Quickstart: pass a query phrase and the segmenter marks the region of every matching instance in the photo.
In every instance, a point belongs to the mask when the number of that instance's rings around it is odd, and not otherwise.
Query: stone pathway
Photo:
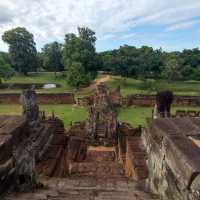
[[[83,177],[72,177],[70,178],[53,178],[44,181],[45,187],[47,189],[40,190],[30,193],[25,193],[13,194],[7,197],[3,200],[159,200],[156,196],[152,195],[141,190],[139,186],[134,182],[129,181],[126,177],[118,178],[107,178]]]

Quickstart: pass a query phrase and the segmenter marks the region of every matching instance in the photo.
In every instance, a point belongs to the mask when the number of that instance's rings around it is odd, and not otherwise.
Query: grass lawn
[[[39,93],[56,93],[73,92],[78,97],[86,96],[90,95],[92,90],[91,89],[90,87],[84,88],[80,90],[77,91],[76,89],[68,85],[64,77],[59,73],[58,72],[56,77],[54,73],[55,72],[42,72],[38,73],[30,73],[28,76],[20,75],[15,76],[8,80],[3,83],[51,83],[58,84],[62,87],[59,87],[51,89],[43,89],[35,90]],[[22,91],[23,90],[4,89],[0,89],[0,93],[21,93]],[[97,79],[101,78],[103,75],[98,74]]]
[[[133,107],[125,108],[121,108],[118,117],[119,121],[123,122],[127,122],[134,126],[135,127],[139,125],[146,126],[146,118],[151,118],[152,114],[152,107],[139,107],[131,106]],[[172,113],[175,114],[176,110],[191,110],[200,111],[200,107],[173,107],[172,109]]]
[[[71,123],[72,122],[79,121],[83,121],[86,117],[86,110],[82,107],[74,107],[71,105],[60,104],[58,105],[40,105],[40,110],[43,111],[43,110],[45,111],[47,115],[51,115],[52,111],[54,111],[55,115],[64,121],[65,127],[68,127]],[[0,104],[0,115],[3,114],[16,115],[20,115],[22,112],[21,106],[20,105],[12,104]]]
[[[64,121],[65,127],[69,126],[71,122],[80,121],[82,121],[86,119],[87,113],[84,107],[75,107],[71,105],[59,104],[57,105],[40,105],[40,110],[45,110],[45,112],[49,115],[51,115],[52,111],[54,111],[55,115]],[[137,107],[131,106],[133,107],[125,108],[121,108],[119,111],[119,115],[118,117],[119,121],[123,122],[127,122],[131,124],[136,127],[136,126],[140,125],[145,126],[146,124],[146,118],[150,118],[151,116],[152,108],[150,107]],[[9,114],[14,115],[18,114],[19,115],[22,111],[21,112],[21,107],[20,105],[0,104],[0,115],[3,114]],[[174,107],[172,111],[174,114],[177,109],[186,110],[196,110],[200,111],[200,107]]]
[[[183,81],[169,82],[165,80],[153,80],[145,82],[141,80],[131,79],[133,78],[127,78],[125,82],[121,77],[117,76],[113,76],[111,80],[106,83],[109,88],[115,88],[120,85],[122,95],[125,96],[131,94],[154,94],[157,92],[155,91],[164,90],[170,90],[174,92],[177,95],[200,96],[200,81]]]
[[[143,82],[145,81],[128,78],[124,81],[120,76],[112,76],[112,79],[105,83],[110,88],[115,88],[120,85],[122,95],[125,96],[131,94],[154,94],[158,90],[172,90],[175,94],[180,95],[186,95],[190,96],[195,95],[200,95],[200,81],[183,81],[169,82],[165,80],[158,80],[152,81],[154,80]],[[54,73],[48,72],[42,72],[40,73],[32,73],[28,76],[18,75],[5,82],[8,83],[52,83],[59,84],[62,86],[54,89],[45,90],[43,89],[36,91],[43,93],[53,93],[74,92],[76,97],[80,97],[90,95],[92,91],[91,87],[84,88],[77,91],[66,83],[66,81],[59,73],[56,79]],[[21,90],[0,90],[0,93],[17,92],[21,93]],[[97,79],[101,78],[103,75],[98,75]]]
[[[32,73],[27,76],[22,75],[18,75],[13,77],[5,82],[6,83],[52,83],[61,85],[61,87],[50,89],[46,89],[37,90],[37,92],[47,93],[51,93],[68,92],[72,92],[73,90],[74,89],[67,84],[65,79],[59,73],[56,78],[55,75],[53,72],[41,72],[39,73]],[[1,93],[8,93],[17,92],[21,93],[23,91],[19,90],[13,90],[7,89],[5,90],[0,90]]]

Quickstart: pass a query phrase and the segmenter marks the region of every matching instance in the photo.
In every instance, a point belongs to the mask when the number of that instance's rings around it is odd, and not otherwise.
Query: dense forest
[[[151,47],[145,46],[138,48],[131,46],[123,45],[119,49],[100,53],[100,57],[103,63],[102,66],[102,70],[109,71],[117,75],[121,75],[125,77],[144,78],[151,78],[160,79],[160,78],[172,80],[200,80],[200,50],[197,48],[190,50],[184,50],[181,52],[165,52],[161,49],[155,50]]]
[[[7,79],[17,73],[22,73],[27,76],[29,71],[61,71],[69,84],[76,87],[89,84],[96,76],[98,71],[106,71],[115,75],[119,75],[125,77],[131,77],[139,79],[156,79],[181,80],[200,80],[200,50],[197,48],[191,50],[187,49],[180,52],[166,52],[161,49],[153,49],[152,47],[144,46],[139,48],[132,46],[125,45],[120,47],[118,49],[102,52],[96,52],[95,44],[96,40],[95,32],[86,27],[78,27],[78,35],[71,33],[65,35],[65,42],[61,44],[55,41],[46,45],[42,48],[41,52],[37,52],[33,34],[29,33],[25,28],[19,27],[5,32],[2,37],[3,41],[7,43],[9,47],[9,53],[0,52],[0,80]]]

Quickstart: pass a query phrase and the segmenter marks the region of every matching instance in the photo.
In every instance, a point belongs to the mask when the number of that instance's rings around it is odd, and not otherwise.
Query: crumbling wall
[[[159,194],[163,199],[170,200],[196,200],[200,199],[200,156],[200,148],[191,141],[183,132],[180,125],[176,127],[176,122],[181,120],[183,125],[183,130],[187,128],[188,120],[183,118],[178,119],[174,118],[169,119],[158,119],[154,120],[150,123],[148,128],[143,130],[143,141],[147,150],[148,157],[149,179],[149,183],[150,187],[154,192]],[[191,127],[189,132],[187,129],[187,134],[192,133]],[[190,118],[190,126],[192,122]],[[195,128],[195,124],[191,125]]]
[[[26,120],[23,118],[16,117],[0,116],[1,125],[0,130],[0,194],[1,194],[7,190],[13,183],[14,185],[16,180],[15,177],[15,173],[16,169],[15,162],[13,155],[13,147],[14,145],[18,145],[22,139],[22,138],[26,136],[25,132],[23,131],[26,126],[27,128]]]
[[[112,99],[116,104],[121,105],[126,107],[133,106],[154,106],[155,104],[155,95],[141,95],[139,94],[129,95],[125,97],[121,97],[120,93],[117,93],[116,91],[112,93],[111,94]],[[200,106],[200,97],[198,96],[175,96],[174,103],[175,106]],[[81,105],[85,106],[89,104],[92,104],[93,98],[93,96],[87,96],[89,97],[78,98],[77,101],[78,104]]]
[[[111,90],[107,90],[107,94],[111,100],[114,105],[119,106],[122,104],[122,99],[123,99],[120,92],[120,87],[115,88],[117,89]],[[95,95],[92,95],[84,97],[80,98],[77,98],[77,104],[82,106],[86,106],[94,104],[95,99]]]
[[[59,94],[51,93],[53,94],[49,93],[48,94],[42,93],[44,94],[37,94],[38,102],[40,104],[74,104],[75,102],[75,98],[73,93],[57,93]],[[0,94],[0,103],[13,104],[20,104],[19,98],[20,96],[20,94],[15,93],[3,94],[4,93]]]
[[[29,122],[25,117],[13,116],[11,117],[5,116],[3,121],[1,119],[0,134],[0,194],[6,191],[15,189],[17,190],[24,191],[32,189],[36,183],[35,177],[36,173],[35,169],[37,164],[44,156],[53,138],[55,127],[50,125],[47,120],[41,121],[35,121]],[[0,119],[4,117],[1,115]]]
[[[123,105],[126,106],[154,106],[155,102],[155,95],[139,95],[135,94],[137,95],[128,95],[127,97],[123,98]],[[200,97],[198,96],[175,96],[173,104],[177,106],[200,106]]]

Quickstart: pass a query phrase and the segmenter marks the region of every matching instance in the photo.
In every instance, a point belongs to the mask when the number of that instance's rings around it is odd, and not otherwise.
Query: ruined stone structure
[[[144,144],[146,148],[148,157],[147,162],[148,167],[149,171],[149,175],[148,182],[151,189],[162,196],[162,198],[169,200],[196,200],[200,199],[200,130],[200,118],[184,117],[180,117],[176,118],[162,118],[150,121],[149,125],[147,129],[143,130],[143,138]]]
[[[13,188],[19,190],[28,190],[33,188],[35,184],[34,180],[35,174],[35,166],[40,157],[44,152],[45,148],[45,144],[49,142],[50,137],[53,133],[54,128],[47,124],[42,122],[39,124],[29,124],[25,117],[15,116],[0,116],[0,136],[1,140],[0,147],[0,187],[0,193]]]
[[[23,111],[23,115],[28,119],[26,120],[34,121],[32,120],[37,120],[39,116],[39,108],[37,103],[37,99],[35,91],[31,89],[24,91],[22,95],[21,96],[21,100]]]
[[[30,120],[24,116],[0,116],[0,193],[10,190],[18,189],[18,191],[22,191],[36,187],[39,181],[45,186],[45,189],[40,188],[33,192],[23,193],[14,193],[4,196],[4,200],[39,200],[43,199],[56,200],[83,200],[156,200],[160,199],[169,200],[200,200],[200,119],[197,112],[189,112],[183,116],[179,110],[175,116],[168,118],[150,119],[146,128],[139,127],[135,128],[126,123],[121,123],[117,121],[116,103],[113,103],[113,93],[109,92],[103,84],[98,86],[94,96],[90,99],[90,103],[87,103],[89,114],[86,121],[74,123],[71,127],[65,130],[62,121],[53,116],[49,118],[42,117],[40,120]],[[37,179],[39,174],[42,174],[41,178]]]
[[[120,92],[120,87],[115,88],[117,89],[112,90],[108,90],[108,89],[104,84],[100,84],[100,85],[96,87],[104,87],[104,91],[105,89],[108,97],[109,95],[109,98],[113,105],[117,106],[121,106],[123,102],[123,99]],[[99,95],[97,91],[93,92],[96,94],[89,96],[81,98],[78,98],[77,100],[77,104],[80,105],[86,106],[95,104],[94,103],[95,97],[95,96]]]
[[[23,116],[0,116],[0,194],[10,190],[25,191],[34,189],[38,184],[36,178],[38,173],[42,173],[51,176],[62,176],[66,170],[62,161],[65,156],[66,137],[64,134],[64,126],[62,122],[53,116],[46,119],[44,113],[39,113],[39,107],[37,104],[36,93],[32,90],[27,90],[22,94],[21,99],[23,106]],[[55,166],[56,165],[63,165],[62,168]],[[49,168],[45,169],[45,163]]]
[[[109,90],[107,89],[105,85],[101,84],[99,86],[98,84],[93,100],[93,104],[88,106],[88,118],[86,121],[86,126],[85,128],[87,132],[88,137],[92,139],[92,141],[100,142],[101,140],[106,143],[111,143],[115,142],[116,138],[117,128],[117,112],[113,102],[110,96]]]

